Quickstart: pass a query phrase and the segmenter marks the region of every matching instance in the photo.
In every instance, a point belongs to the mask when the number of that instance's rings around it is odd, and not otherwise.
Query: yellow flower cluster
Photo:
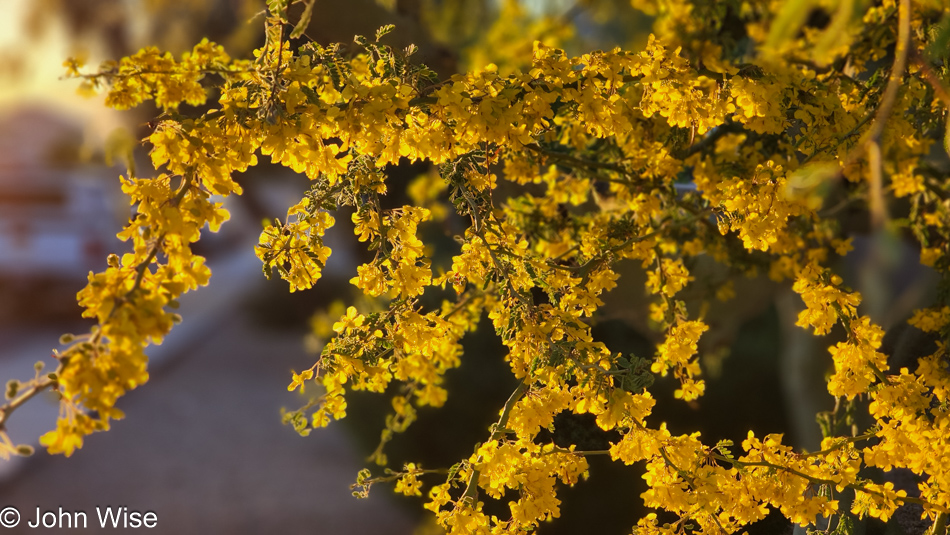
[[[334,223],[333,217],[323,211],[308,210],[310,199],[306,197],[287,211],[287,222],[281,226],[278,222],[265,228],[260,236],[259,245],[255,247],[256,256],[263,262],[265,274],[269,274],[269,269],[277,269],[281,277],[289,282],[291,292],[309,289],[320,278],[322,270],[331,252],[330,248],[323,245],[322,237]]]
[[[90,277],[79,301],[98,326],[59,354],[59,369],[44,385],[62,393],[62,419],[42,440],[50,452],[71,454],[87,435],[122,417],[115,400],[147,379],[145,348],[163,338],[177,319],[172,310],[181,294],[207,283],[211,272],[190,249],[206,225],[214,232],[228,217],[217,196],[243,193],[231,176],[257,164],[259,153],[310,178],[310,187],[299,203],[265,228],[255,249],[267,275],[276,270],[294,291],[312,288],[331,252],[322,241],[338,210],[351,210],[356,239],[376,255],[358,268],[351,282],[366,297],[324,330],[330,337],[312,368],[291,376],[290,390],[319,384],[318,397],[283,417],[303,435],[345,416],[350,391],[384,392],[399,383],[373,461],[386,465],[385,444],[415,421],[418,408],[445,404],[444,378],[464,357],[460,339],[486,317],[506,348],[505,359],[518,383],[484,440],[447,472],[445,481],[424,490],[426,471],[411,463],[390,476],[400,494],[428,496],[427,507],[449,534],[526,533],[560,514],[559,487],[586,477],[588,455],[602,454],[622,463],[645,462],[645,505],[675,515],[649,514],[634,527],[636,534],[734,533],[776,509],[798,525],[841,512],[834,493],[854,492],[853,513],[887,519],[910,496],[859,476],[862,467],[907,468],[919,475],[923,513],[933,519],[950,511],[947,342],[950,309],[945,298],[916,313],[910,324],[944,339],[914,370],[891,370],[881,349],[884,331],[857,311],[861,300],[829,267],[832,256],[850,250],[850,234],[835,214],[854,205],[886,218],[883,202],[908,209],[890,224],[905,228],[921,246],[921,261],[945,275],[950,269],[950,208],[946,178],[920,162],[944,127],[944,110],[920,71],[908,75],[903,93],[888,92],[886,77],[865,69],[898,36],[886,7],[871,7],[863,20],[875,40],[848,32],[853,56],[846,69],[831,61],[842,53],[811,29],[775,45],[767,27],[781,15],[777,1],[744,3],[737,14],[715,3],[657,0],[637,3],[658,16],[645,50],[594,52],[577,57],[537,42],[521,68],[487,68],[441,80],[399,52],[361,38],[352,53],[311,43],[293,51],[281,34],[281,11],[268,11],[268,40],[252,62],[234,60],[206,41],[178,60],[149,48],[85,79],[108,87],[107,102],[122,109],[151,100],[168,111],[218,95],[211,108],[188,117],[168,112],[148,137],[157,177],[122,180],[137,214],[120,235],[133,250]],[[848,337],[830,349],[834,369],[828,392],[845,399],[867,396],[875,426],[860,436],[827,436],[819,452],[797,453],[777,435],[747,437],[737,457],[726,443],[704,445],[698,433],[674,435],[651,415],[656,399],[647,389],[654,375],[672,374],[680,382],[675,397],[692,403],[704,393],[699,339],[710,327],[684,296],[692,291],[728,296],[731,282],[701,280],[695,266],[708,259],[731,267],[730,274],[790,279],[805,305],[797,325],[825,335],[839,322]],[[591,334],[609,292],[622,283],[620,264],[627,259],[641,267],[659,342],[653,360],[622,356]],[[592,415],[597,426],[619,436],[605,451],[589,452],[540,439],[562,412]],[[404,160],[425,160],[438,167],[440,179],[415,181],[412,196],[434,206],[386,209],[387,168]],[[422,241],[436,207],[460,245],[439,257]],[[738,45],[711,41],[726,17],[764,52],[758,58]],[[937,15],[915,4],[917,36]],[[487,499],[508,505],[509,515],[488,514]]]

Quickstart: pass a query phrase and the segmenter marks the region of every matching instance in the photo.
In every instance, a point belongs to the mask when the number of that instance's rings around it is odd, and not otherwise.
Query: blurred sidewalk
[[[173,328],[161,345],[145,348],[149,358],[149,372],[153,376],[167,363],[181,357],[188,358],[188,349],[216,329],[225,317],[236,309],[251,287],[261,278],[260,263],[249,248],[230,252],[226,257],[208,259],[213,274],[209,285],[182,296],[179,312],[184,321]],[[46,372],[55,370],[55,362],[50,353],[57,346],[59,338],[65,331],[77,334],[88,332],[88,328],[78,323],[52,323],[25,327],[0,329],[0,379],[4,384],[11,379],[25,380],[33,376],[33,365],[40,359],[47,364]],[[7,424],[9,434],[14,442],[38,445],[37,439],[43,433],[54,428],[58,410],[58,402],[51,396],[39,396],[18,409]],[[0,460],[0,484],[22,466],[24,459],[16,457],[9,462]]]
[[[367,500],[356,500],[348,489],[365,463],[339,424],[314,432],[305,439],[280,422],[280,407],[297,408],[304,402],[300,394],[287,392],[292,370],[308,369],[315,357],[303,351],[303,332],[269,330],[252,322],[247,296],[263,283],[260,261],[253,254],[256,232],[237,209],[230,228],[244,227],[238,238],[218,254],[208,255],[213,274],[209,285],[182,297],[179,311],[184,321],[173,329],[161,346],[148,347],[150,381],[118,402],[127,418],[112,423],[112,430],[87,437],[84,447],[71,457],[49,456],[41,447],[33,457],[0,463],[0,507],[17,506],[23,518],[20,526],[2,533],[34,533],[25,523],[34,518],[36,508],[87,512],[89,532],[100,532],[95,506],[124,506],[137,511],[155,511],[159,526],[149,532],[181,534],[411,534],[414,527],[407,508],[399,508],[390,487],[382,486]],[[0,329],[0,381],[32,377],[34,363],[43,358],[52,366],[50,354],[60,335],[76,325],[47,325]],[[19,409],[7,424],[13,442],[37,444],[38,436],[54,427],[58,405],[50,398],[37,397]]]
[[[25,523],[35,515],[36,507],[88,512],[90,532],[99,532],[95,506],[123,505],[137,511],[154,511],[159,518],[155,533],[286,534],[411,534],[412,524],[407,513],[395,506],[390,488],[378,488],[367,501],[351,497],[349,486],[364,463],[338,424],[303,438],[279,422],[279,407],[297,408],[303,398],[286,390],[291,370],[308,368],[314,358],[303,351],[300,334],[270,331],[251,325],[238,303],[248,284],[248,269],[259,277],[259,262],[246,249],[236,257],[215,265],[211,285],[187,296],[181,307],[184,320],[155,352],[149,383],[119,401],[127,419],[115,422],[109,432],[92,435],[72,457],[50,456],[41,450],[0,486],[0,505],[18,507]],[[38,353],[29,353],[31,343],[21,348],[27,375]],[[33,414],[17,413],[12,420],[33,422]],[[9,533],[28,532],[23,524]],[[38,423],[38,432],[49,429]],[[10,362],[5,358],[3,376]],[[38,399],[37,406],[50,404]]]

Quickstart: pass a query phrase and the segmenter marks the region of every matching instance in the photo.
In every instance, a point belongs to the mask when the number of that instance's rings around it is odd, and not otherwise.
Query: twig
[[[792,468],[764,461],[741,461],[723,456],[718,454],[711,454],[711,457],[719,461],[726,462],[740,468],[747,467],[765,467],[786,472],[804,479],[813,484],[822,485],[839,486],[883,498],[888,498],[883,493],[870,489],[863,485],[854,483],[842,484],[833,480],[813,477]],[[895,496],[893,500],[905,503],[911,503],[932,508],[932,509],[946,513],[948,510],[941,506],[922,499],[908,496]]]
[[[814,457],[828,454],[838,450],[847,445],[857,442],[877,437],[876,433],[867,433],[865,434],[853,437],[848,437],[842,440],[838,443],[824,450],[817,451],[804,454],[803,457],[807,458],[810,457]]]
[[[692,477],[689,477],[689,474],[677,467],[669,457],[665,447],[660,447],[659,450],[661,456],[666,463],[677,472],[677,475],[682,478],[693,492],[699,491]],[[709,517],[713,520],[722,533],[727,533],[715,514],[709,512]]]
[[[14,411],[44,390],[57,388],[58,381],[48,377],[32,379],[32,385],[22,394],[10,402],[0,407],[0,431],[4,430],[6,422]],[[100,326],[110,321],[116,312],[140,287],[148,267],[160,251],[165,234],[163,233],[155,241],[145,259],[137,265],[135,269],[136,275],[132,288],[120,297],[116,297],[113,307]],[[191,187],[191,179],[186,179],[181,185],[175,196],[167,201],[173,206],[177,206]],[[97,346],[102,335],[103,329],[99,328],[89,340],[93,347]],[[63,355],[68,355],[73,346],[65,351]],[[57,373],[62,369],[62,360],[57,371]]]
[[[498,421],[493,427],[492,432],[488,441],[492,442],[499,439],[505,432],[510,413],[514,405],[528,389],[527,376],[521,380],[506,402],[503,408],[502,413]],[[477,485],[480,474],[480,469],[473,467],[472,472],[468,480],[465,490],[458,503],[469,502],[473,507],[477,499]],[[478,462],[482,461],[480,456]]]
[[[563,269],[578,272],[582,279],[580,285],[585,284],[593,271],[613,254],[621,251],[630,245],[650,239],[660,234],[669,223],[674,220],[669,218],[662,221],[655,230],[642,235],[632,236],[620,244],[610,248],[599,255],[578,266],[562,266],[548,262],[547,266],[557,269]],[[707,209],[694,213],[676,226],[684,226],[689,225],[696,221],[709,215],[710,211]]]
[[[932,527],[928,535],[947,535],[947,526],[948,514],[945,512],[941,512],[943,513],[938,514]]]
[[[135,269],[136,275],[132,288],[120,297],[115,298],[115,303],[103,323],[108,322],[113,316],[120,306],[128,301],[129,297],[133,295],[140,287],[146,271],[151,263],[157,256],[163,244],[166,233],[162,233],[156,238],[145,259],[137,265]],[[173,207],[177,207],[190,189],[192,185],[192,178],[186,178],[180,186],[174,197],[167,202]],[[91,342],[95,343],[99,340],[102,330],[100,329],[93,338]]]
[[[681,160],[684,160],[695,154],[703,151],[715,144],[715,142],[725,134],[743,132],[744,130],[740,124],[732,122],[727,122],[716,127],[697,143],[673,154],[674,157]]]
[[[596,456],[609,455],[611,450],[572,450],[555,446],[549,451],[541,453],[544,455],[557,454],[557,453],[573,455],[586,457],[589,456]]]
[[[525,144],[524,148],[552,159],[570,164],[576,167],[584,167],[590,169],[600,169],[613,171],[623,175],[635,177],[633,173],[623,167],[613,164],[605,163],[574,157],[569,154],[552,151],[544,148],[536,144]]]
[[[916,49],[909,51],[911,58],[918,67],[923,75],[924,79],[930,84],[934,91],[934,93],[946,106],[950,107],[950,89],[947,88],[942,81],[933,70],[931,66],[921,55]]]
[[[35,381],[33,385],[17,397],[0,408],[0,431],[5,430],[5,424],[11,414],[22,405],[43,391],[56,385],[58,381],[45,377]]]
[[[863,143],[867,151],[867,155],[871,169],[871,190],[869,202],[872,229],[880,229],[888,219],[883,193],[883,166],[880,143],[884,127],[892,112],[906,67],[910,40],[910,0],[899,0],[899,13],[898,34],[893,65],[883,94],[872,124]],[[843,168],[848,166],[857,160],[859,152],[855,149],[846,159]]]

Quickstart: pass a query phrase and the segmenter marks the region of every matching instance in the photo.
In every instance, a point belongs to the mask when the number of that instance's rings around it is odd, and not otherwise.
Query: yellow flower
[[[938,332],[950,322],[950,306],[945,306],[940,309],[926,309],[916,310],[912,318],[907,322],[911,325],[925,332]]]
[[[357,329],[365,322],[365,317],[359,314],[354,306],[349,306],[347,309],[346,314],[332,326],[333,331],[339,334],[344,334],[349,335],[356,329]]]
[[[292,372],[293,374],[292,383],[288,387],[288,391],[293,391],[299,386],[301,390],[301,393],[304,393],[304,383],[309,380],[313,377],[313,369],[309,369],[297,374],[296,372]]]

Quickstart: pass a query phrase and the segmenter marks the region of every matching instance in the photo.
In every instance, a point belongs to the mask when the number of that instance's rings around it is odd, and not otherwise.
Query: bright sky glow
[[[103,97],[84,98],[76,93],[78,82],[61,78],[65,71],[62,65],[65,59],[78,53],[75,46],[67,37],[63,23],[55,16],[51,16],[41,37],[37,39],[27,36],[24,26],[24,19],[31,2],[37,0],[0,0],[0,66],[0,112],[26,106],[33,106],[56,110],[64,115],[73,116],[86,127],[86,142],[97,146],[118,124],[119,115],[103,107]],[[101,61],[101,54],[97,54],[97,45],[85,45],[89,53],[89,63],[95,65]]]

